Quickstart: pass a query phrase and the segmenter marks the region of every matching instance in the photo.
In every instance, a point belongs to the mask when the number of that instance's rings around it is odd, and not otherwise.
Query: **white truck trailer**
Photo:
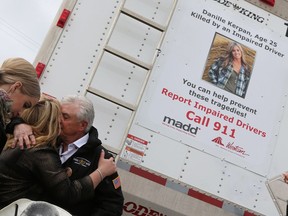
[[[41,48],[34,62],[40,81],[43,93],[59,98],[69,94],[81,94],[92,100],[95,106],[96,115],[94,126],[98,129],[103,145],[117,156],[117,162],[125,198],[123,215],[152,216],[176,216],[180,215],[199,216],[265,215],[270,216],[285,215],[288,193],[280,175],[288,169],[287,123],[288,39],[288,2],[284,0],[272,1],[242,0],[71,0],[65,0],[62,4]],[[233,41],[242,45],[251,74],[246,96],[240,97],[216,86],[209,81],[207,73],[212,61],[222,53],[225,44]]]

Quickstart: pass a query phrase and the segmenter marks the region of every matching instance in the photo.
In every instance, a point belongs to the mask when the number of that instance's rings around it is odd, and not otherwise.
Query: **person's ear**
[[[8,92],[11,93],[16,92],[14,91],[22,87],[22,82],[18,81],[15,82],[15,83],[11,85]]]
[[[82,131],[83,129],[83,132],[86,128],[88,124],[88,122],[83,120],[83,121],[80,122],[81,127],[80,127]]]

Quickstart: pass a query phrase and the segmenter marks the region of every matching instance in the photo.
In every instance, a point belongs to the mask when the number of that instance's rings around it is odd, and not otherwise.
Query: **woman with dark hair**
[[[211,66],[208,73],[210,78],[211,82],[219,87],[237,95],[244,98],[246,94],[247,87],[250,79],[250,71],[247,64],[245,59],[245,55],[241,45],[235,42],[231,42],[228,46],[225,55],[217,59]]]

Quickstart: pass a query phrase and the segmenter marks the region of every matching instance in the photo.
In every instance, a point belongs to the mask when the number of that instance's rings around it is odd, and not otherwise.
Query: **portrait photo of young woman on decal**
[[[202,79],[210,82],[220,88],[243,98],[245,98],[251,77],[256,52],[253,50],[231,39],[217,33],[216,33],[214,37],[213,42],[210,49],[206,63],[205,69],[203,74]]]

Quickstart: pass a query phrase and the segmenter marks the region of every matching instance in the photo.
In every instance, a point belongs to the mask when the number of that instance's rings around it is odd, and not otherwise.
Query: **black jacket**
[[[53,148],[46,145],[41,146],[22,150],[18,148],[4,150],[0,155],[0,208],[1,208],[20,198],[26,198],[34,200],[45,200],[49,197],[59,205],[70,204],[74,204],[82,200],[93,197],[93,184],[89,176],[86,176],[80,179],[71,182],[65,171],[61,166],[61,163],[58,152]]]
[[[79,216],[118,216],[122,215],[122,211],[124,202],[124,199],[121,187],[119,184],[120,178],[117,173],[107,177],[97,186],[95,190],[94,199],[88,201],[84,201],[76,205],[66,207],[71,214]],[[69,178],[72,180],[88,175],[95,170],[98,166],[98,162],[102,148],[105,152],[105,158],[109,158],[112,156],[101,144],[101,142],[98,138],[98,132],[96,128],[92,127],[89,132],[89,137],[88,142],[84,145],[71,157],[63,164],[63,167],[70,167],[72,170],[72,176]]]

